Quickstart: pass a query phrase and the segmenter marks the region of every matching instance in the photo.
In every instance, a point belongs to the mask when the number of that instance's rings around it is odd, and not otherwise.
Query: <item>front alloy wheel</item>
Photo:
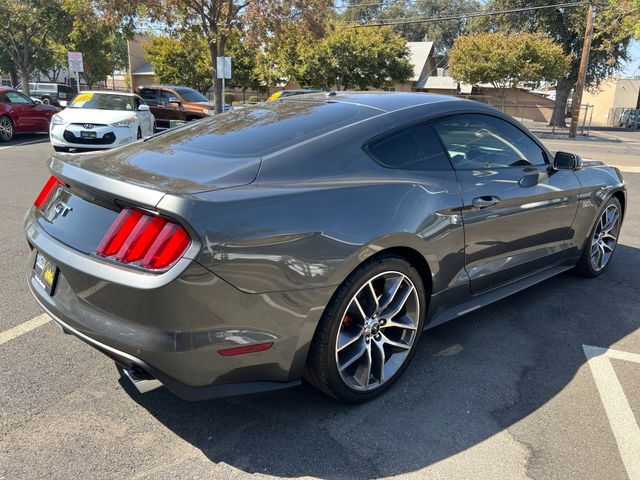
[[[383,254],[369,260],[356,269],[337,290],[324,313],[312,342],[304,377],[322,391],[338,399],[349,402],[361,402],[370,400],[390,386],[401,374],[413,355],[421,333],[426,306],[426,297],[421,276],[411,264],[401,257]]]
[[[598,272],[604,269],[608,263],[616,246],[619,233],[620,220],[620,212],[618,207],[615,203],[611,203],[603,211],[597,224],[592,236],[591,243],[590,262],[594,271]]]
[[[13,137],[13,125],[9,117],[4,116],[0,118],[0,140],[4,142],[10,141]]]
[[[613,196],[604,206],[598,215],[598,218],[585,245],[583,253],[577,265],[577,270],[582,274],[588,277],[596,277],[603,273],[610,262],[616,247],[620,231],[622,218],[622,210],[621,205],[618,199]]]

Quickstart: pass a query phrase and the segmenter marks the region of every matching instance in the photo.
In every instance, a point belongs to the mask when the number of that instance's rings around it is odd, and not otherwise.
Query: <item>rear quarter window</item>
[[[451,170],[451,165],[438,137],[430,126],[423,124],[417,124],[391,133],[368,144],[365,149],[371,157],[384,167],[405,170]]]

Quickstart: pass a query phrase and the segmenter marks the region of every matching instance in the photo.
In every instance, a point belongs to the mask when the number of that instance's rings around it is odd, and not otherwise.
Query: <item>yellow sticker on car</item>
[[[50,265],[46,265],[48,266],[44,269],[43,276],[44,281],[50,286],[54,285],[53,284],[55,271]]]
[[[89,101],[93,98],[94,94],[92,93],[82,93],[84,94],[80,94],[74,99],[73,104],[76,106],[80,106]]]

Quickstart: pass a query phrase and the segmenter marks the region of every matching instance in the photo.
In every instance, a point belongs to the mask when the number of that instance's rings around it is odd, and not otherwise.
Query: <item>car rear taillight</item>
[[[34,206],[39,209],[46,203],[54,189],[58,186],[63,184],[60,180],[53,176],[51,176],[42,189],[35,201]]]
[[[96,250],[97,254],[120,262],[138,265],[144,268],[154,270],[167,268],[180,258],[185,252],[191,241],[189,236],[182,226],[168,219],[131,208],[124,208],[106,233]]]

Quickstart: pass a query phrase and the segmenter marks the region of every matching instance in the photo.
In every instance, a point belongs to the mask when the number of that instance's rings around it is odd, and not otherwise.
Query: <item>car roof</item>
[[[136,89],[149,88],[168,88],[172,89],[181,88],[186,88],[192,90],[196,90],[191,87],[186,86],[182,85],[166,85],[162,84],[164,85],[141,85],[137,87],[136,88]]]
[[[135,93],[127,92],[113,91],[91,90],[83,90],[79,92],[80,94],[89,93],[96,93],[113,95],[130,96],[137,96],[137,94]]]
[[[390,112],[409,107],[446,101],[456,101],[465,102],[465,100],[453,96],[425,93],[417,93],[375,92],[358,92],[343,91],[339,92],[334,92],[312,93],[292,96],[276,99],[277,102],[302,102],[306,101],[330,103],[345,103],[363,106],[373,108],[385,112]]]

